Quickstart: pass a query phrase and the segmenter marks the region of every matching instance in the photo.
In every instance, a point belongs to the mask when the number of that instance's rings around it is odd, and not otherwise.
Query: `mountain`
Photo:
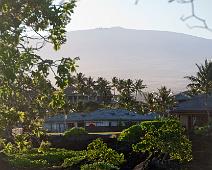
[[[92,76],[96,77],[101,76],[111,79],[114,75],[121,78],[143,79],[145,84],[149,87],[148,90],[154,90],[158,88],[162,85],[165,85],[170,88],[175,92],[185,90],[186,88],[187,81],[183,76],[195,74],[196,68],[195,64],[203,63],[206,58],[209,59],[212,55],[212,40],[192,36],[179,33],[157,31],[137,30],[116,27],[112,28],[103,28],[88,30],[75,31],[67,33],[67,41],[58,52],[55,52],[49,44],[39,53],[43,56],[58,59],[58,57],[73,57],[80,56],[79,66],[80,66],[78,70],[84,73],[88,76]]]

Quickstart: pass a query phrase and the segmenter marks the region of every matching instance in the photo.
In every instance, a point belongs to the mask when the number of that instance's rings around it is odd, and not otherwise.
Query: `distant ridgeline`
[[[195,71],[195,63],[199,63],[212,56],[211,48],[212,44],[212,40],[205,39],[183,34],[170,32],[156,31],[138,30],[126,29],[118,27],[103,29],[95,29],[69,32],[67,35],[67,43],[57,52],[51,49],[49,45],[45,45],[47,46],[38,53],[45,57],[50,56],[54,58],[70,56],[79,56],[80,58],[79,66],[80,66],[78,71],[82,72],[88,76],[97,77],[101,76],[110,79],[114,76],[122,78],[143,79],[145,84],[148,85],[149,90],[152,90],[164,85],[170,88],[175,92],[184,90],[186,88],[187,82],[183,77],[187,75],[192,75]]]

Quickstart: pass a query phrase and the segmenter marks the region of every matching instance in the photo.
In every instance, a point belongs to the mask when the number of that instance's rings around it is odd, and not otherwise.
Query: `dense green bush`
[[[207,136],[211,135],[212,133],[212,125],[211,121],[208,125],[196,127],[194,129],[194,134],[198,135]]]
[[[142,128],[141,128],[140,124],[138,125],[134,125],[122,131],[118,138],[119,141],[126,141],[131,144],[136,143],[140,141],[142,136],[144,135],[144,132],[142,132]]]
[[[95,162],[97,163],[90,164],[86,164],[82,166],[81,165],[81,170],[119,170],[119,168],[111,164],[103,162]]]
[[[31,160],[27,158],[23,157],[21,156],[23,155],[18,155],[13,158],[10,158],[9,160],[9,164],[13,167],[21,168],[26,167],[31,168],[48,167],[49,165],[47,161],[45,160],[40,159],[36,160]]]
[[[74,127],[70,129],[68,129],[68,130],[64,132],[64,136],[68,137],[69,136],[75,136],[82,135],[86,135],[89,133],[84,129],[86,128],[78,127]]]
[[[63,149],[52,149],[52,148],[47,151],[43,153],[39,153],[34,150],[34,152],[22,154],[13,154],[7,155],[9,162],[12,166],[17,167],[21,167],[25,168],[30,167],[46,167],[61,166],[64,162],[64,160],[69,159],[77,160],[86,155],[86,151],[71,151]]]
[[[4,153],[7,154],[21,153],[25,153],[30,152],[28,151],[32,149],[32,144],[30,140],[30,136],[26,134],[21,134],[23,135],[17,135],[14,137],[14,141],[13,143],[9,142],[6,142],[6,140],[1,139],[0,144]]]
[[[18,153],[8,152],[6,153],[6,157],[12,167],[25,168],[47,168],[57,166],[57,167],[68,168],[78,167],[82,166],[85,170],[86,167],[91,167],[93,168],[98,167],[99,170],[115,169],[124,162],[124,155],[118,153],[114,150],[108,147],[101,139],[97,139],[90,143],[87,148],[87,151],[75,151],[67,150],[63,149],[49,148],[49,142],[42,142],[39,149],[33,149],[27,152],[22,152]],[[88,163],[90,165],[81,166],[84,164]],[[96,162],[102,162],[98,164]]]
[[[208,130],[208,127],[207,126],[203,126],[201,127],[195,127],[194,130],[194,134],[199,135],[206,135]]]
[[[190,161],[192,158],[191,142],[188,139],[185,134],[185,130],[181,125],[179,121],[174,119],[161,119],[163,120],[145,121],[143,122],[139,125],[135,125],[129,128],[124,130],[120,135],[118,139],[122,141],[127,141],[134,144],[132,146],[134,151],[138,152],[142,152],[149,151],[149,153],[159,152],[160,153],[168,153],[172,159],[178,160],[181,161]]]
[[[125,161],[124,159],[124,155],[122,153],[120,154],[116,152],[116,151],[112,149],[107,147],[107,146],[102,140],[98,138],[88,145],[87,150],[87,159],[92,162],[104,162],[115,165],[120,165]]]
[[[50,149],[51,143],[47,141],[42,141],[39,148],[38,149],[39,154],[40,153],[44,153],[48,151]]]
[[[185,134],[185,130],[181,125],[179,121],[174,119],[163,119],[165,120],[154,121],[150,121],[141,123],[141,127],[145,134],[141,141],[138,143],[133,145],[133,150],[137,152],[142,151],[140,152],[148,151],[153,154],[155,151],[161,153],[168,153],[171,158],[171,159],[175,160],[184,161],[190,161],[192,158],[192,154],[191,143]]]
[[[78,157],[67,158],[65,159],[63,165],[62,163],[62,167],[67,168],[68,167],[72,167],[74,165],[80,164],[82,161],[86,159],[86,156],[76,156]]]

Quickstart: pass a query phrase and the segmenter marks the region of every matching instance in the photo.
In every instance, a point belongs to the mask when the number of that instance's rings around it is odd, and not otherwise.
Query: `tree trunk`
[[[137,165],[133,170],[144,170],[148,169],[149,164],[152,158],[152,155],[154,154],[149,154],[149,155],[146,160]]]

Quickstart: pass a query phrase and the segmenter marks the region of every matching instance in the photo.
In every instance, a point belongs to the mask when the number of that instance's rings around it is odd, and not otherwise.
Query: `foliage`
[[[63,163],[64,165],[64,160],[73,159],[75,162],[83,157],[85,157],[86,153],[85,151],[70,151],[63,149],[54,149],[52,148],[50,149],[44,153],[38,153],[37,150],[34,150],[34,151],[22,154],[18,153],[14,154],[7,154],[8,159],[10,164],[15,167],[27,168],[30,167],[42,167],[42,168],[46,167],[61,166]]]
[[[211,135],[212,129],[212,124],[211,121],[208,125],[196,127],[194,129],[194,133],[197,135],[201,135],[206,136]]]
[[[144,134],[144,132],[142,132],[142,128],[141,128],[140,124],[138,125],[134,125],[122,131],[118,138],[119,141],[126,141],[131,144],[134,143],[138,143],[141,139],[141,138]]]
[[[57,166],[65,168],[70,168],[74,166],[78,167],[86,163],[91,163],[90,165],[86,165],[81,168],[84,168],[89,167],[94,168],[94,167],[98,168],[107,169],[111,168],[114,169],[119,169],[116,167],[124,162],[124,156],[123,154],[119,154],[115,151],[107,147],[108,146],[104,143],[103,143],[101,139],[95,139],[90,145],[89,143],[88,150],[86,151],[71,151],[63,149],[58,149],[50,148],[44,152],[40,152],[39,153],[37,149],[34,149],[26,153],[12,153],[7,152],[6,154],[7,158],[9,161],[10,165],[20,168],[28,168],[35,167],[33,168],[40,167],[45,168],[50,167]],[[97,162],[102,162],[100,163],[95,163]],[[43,143],[46,144],[46,142]]]
[[[38,149],[39,154],[40,153],[44,153],[48,151],[50,149],[51,143],[47,141],[42,141],[39,148]]]
[[[187,78],[191,83],[187,85],[187,86],[193,94],[208,94],[210,90],[211,92],[212,86],[212,62],[207,60],[205,60],[205,63],[200,65],[196,64],[198,70],[195,76],[188,76],[184,77]]]
[[[82,166],[81,165],[81,170],[119,170],[119,168],[111,164],[103,162],[96,162],[92,164],[86,164]]]
[[[172,109],[175,104],[176,104],[174,96],[172,94],[171,89],[167,89],[167,87],[163,86],[159,89],[158,88],[158,92],[156,92],[148,93],[144,95],[145,103],[146,104],[144,104],[147,111],[152,112],[156,112],[165,113],[169,110]]]
[[[100,139],[97,139],[90,143],[87,149],[87,151],[73,151],[62,149],[48,148],[50,149],[38,153],[38,149],[33,149],[30,151],[22,153],[18,152],[5,152],[6,157],[9,162],[12,166],[21,168],[40,167],[45,168],[52,167],[56,166],[65,168],[78,167],[87,163],[91,164],[89,165],[85,165],[84,168],[89,167],[93,167],[91,168],[97,167],[105,169],[111,168],[114,169],[119,169],[115,166],[118,166],[122,164],[125,160],[124,159],[124,155],[118,153],[110,148],[108,148],[106,144]],[[40,144],[46,146],[47,142],[43,142],[43,144]],[[101,162],[102,163],[97,163],[97,162]]]
[[[86,128],[78,127],[74,127],[70,129],[68,129],[68,130],[64,132],[64,136],[68,137],[71,136],[86,135],[89,133],[84,129]]]
[[[8,142],[6,140],[2,140],[1,143],[3,150],[4,153],[8,154],[21,153],[25,153],[29,151],[32,147],[32,144],[30,140],[28,135],[27,134],[23,134],[21,135],[17,135],[15,136],[14,143]]]
[[[88,145],[87,150],[87,158],[89,161],[96,162],[105,162],[114,165],[121,165],[124,161],[124,155],[122,153],[120,154],[110,148],[108,148],[106,144],[100,139],[98,138]]]
[[[15,143],[14,145],[17,150],[17,152],[22,153],[28,152],[32,147],[32,144],[29,138],[29,135],[25,134],[21,134],[23,135],[16,135],[15,138]]]
[[[194,129],[194,133],[197,135],[206,135],[208,131],[208,126],[203,126],[199,127],[195,127]]]
[[[146,85],[143,84],[143,80],[137,80],[134,82],[133,80],[129,79],[126,80],[122,79],[117,79],[113,78],[113,82],[114,86],[117,90],[119,94],[118,97],[118,107],[128,109],[126,110],[142,112],[143,110],[141,105],[137,101],[137,97],[139,93],[141,96],[141,92],[145,87],[146,89]],[[135,93],[135,97],[134,95]]]
[[[13,167],[21,168],[25,167],[30,168],[39,168],[48,167],[49,165],[46,160],[31,160],[26,158],[22,158],[20,155],[20,157],[16,157],[13,159],[9,160],[9,164]]]
[[[74,165],[79,164],[84,160],[86,159],[86,156],[80,156],[76,157],[68,158],[65,159],[63,165],[62,163],[62,167],[67,168],[68,167],[72,167]]]
[[[133,150],[137,152],[142,151],[142,152],[147,151],[150,153],[154,153],[155,151],[163,153],[168,153],[173,160],[178,160],[183,162],[186,161],[190,161],[192,158],[192,152],[191,143],[184,133],[184,129],[181,125],[179,121],[172,119],[167,119],[163,120],[157,121],[150,122],[152,121],[141,123],[142,132],[143,130],[145,133],[144,137],[142,138],[140,142],[134,145],[133,146]]]
[[[98,78],[94,87],[94,88],[96,91],[97,96],[99,96],[99,99],[101,103],[106,104],[110,103],[111,101],[112,96],[110,82],[105,79],[101,77],[98,77]]]
[[[47,114],[56,112],[58,109],[62,110],[64,106],[65,102],[63,90],[68,84],[70,81],[69,76],[75,71],[77,58],[73,59],[69,58],[63,58],[60,60],[52,60],[44,59],[38,55],[37,51],[44,47],[46,42],[51,43],[57,51],[63,43],[64,44],[66,40],[65,35],[65,27],[70,21],[70,17],[75,6],[75,1],[73,0],[56,5],[54,0],[45,0],[23,1],[15,0],[11,1],[5,0],[0,0],[0,22],[2,23],[0,27],[0,75],[1,79],[0,86],[0,135],[5,138],[13,138],[12,133],[12,129],[15,127],[23,127],[24,131],[22,132],[34,135],[39,135],[39,131],[42,124],[42,120]],[[56,82],[56,87],[49,81],[49,73],[53,74]]]
[[[188,76],[184,77],[187,78],[191,83],[187,85],[191,94],[195,95],[200,94],[204,94],[205,96],[205,102],[204,100],[205,109],[208,115],[208,120],[211,120],[210,114],[208,108],[208,96],[212,91],[212,62],[207,60],[205,60],[205,63],[200,65],[196,64],[198,70],[196,74],[196,76]]]

